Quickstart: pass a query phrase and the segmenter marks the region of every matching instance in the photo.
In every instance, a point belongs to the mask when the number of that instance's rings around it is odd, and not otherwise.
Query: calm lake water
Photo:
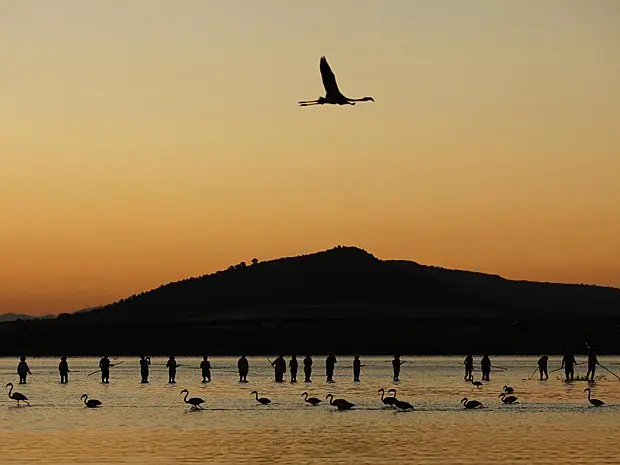
[[[60,385],[57,371],[58,359],[32,358],[28,360],[32,373],[26,385],[17,385],[16,359],[0,358],[1,387],[10,381],[30,399],[31,407],[18,407],[4,394],[0,403],[0,462],[4,464],[70,464],[275,463],[422,463],[445,464],[496,463],[528,463],[620,464],[620,381],[599,367],[597,373],[606,376],[593,385],[593,397],[603,399],[608,405],[598,409],[590,406],[583,391],[588,382],[565,383],[557,378],[562,372],[551,373],[549,381],[528,380],[537,363],[534,357],[492,357],[493,364],[508,370],[492,372],[490,383],[479,389],[463,381],[462,357],[401,357],[412,362],[403,365],[399,384],[392,382],[389,357],[364,357],[360,384],[352,381],[351,356],[338,356],[334,385],[325,383],[324,356],[314,356],[313,384],[273,383],[273,371],[264,357],[249,357],[250,371],[247,384],[237,383],[236,358],[212,357],[212,383],[201,384],[198,358],[178,358],[177,384],[167,384],[166,358],[153,358],[149,385],[140,384],[138,357],[118,357],[125,363],[111,369],[110,385],[101,385],[99,375],[86,376],[97,368],[98,358],[71,358],[69,385]],[[305,404],[299,394],[305,390],[322,400],[329,392],[356,404],[355,410],[339,412],[325,403],[315,407]],[[415,412],[398,413],[383,407],[376,389],[397,387],[399,399],[413,403]],[[178,392],[184,388],[206,400],[205,411],[190,411]],[[521,403],[503,406],[497,397],[505,383],[513,387]],[[487,408],[466,411],[459,402],[464,397],[482,401]],[[84,393],[103,402],[101,409],[86,409],[79,397]],[[600,357],[601,363],[620,375],[620,357]],[[259,405],[249,393],[254,389],[274,402],[268,406]],[[550,370],[559,367],[561,357],[550,357]],[[579,365],[576,374],[585,376],[585,365]],[[302,368],[297,378],[303,380]]]

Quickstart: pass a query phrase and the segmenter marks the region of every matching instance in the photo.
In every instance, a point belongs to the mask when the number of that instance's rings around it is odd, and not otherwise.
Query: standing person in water
[[[544,355],[539,358],[539,359],[537,363],[539,371],[540,379],[541,380],[543,380],[543,374],[545,380],[548,380],[548,356]]]
[[[292,355],[290,362],[289,361],[289,366],[291,378],[290,382],[292,383],[296,383],[297,382],[296,375],[297,377],[298,366],[298,362],[296,356],[297,355]]]
[[[490,381],[491,364],[491,360],[487,354],[484,354],[482,358],[480,363],[481,365],[482,376],[482,380]]]
[[[25,356],[21,356],[17,368],[17,372],[19,376],[19,384],[26,384],[27,375],[32,374],[26,361],[26,357]]]
[[[326,381],[330,383],[333,383],[333,377],[335,365],[337,362],[335,355],[331,352],[326,359]]]
[[[58,368],[60,376],[60,383],[63,384],[67,384],[68,382],[68,374],[70,371],[68,365],[67,358],[66,356],[62,356]]]
[[[167,369],[168,367],[169,375],[169,383],[176,383],[176,369],[182,365],[178,364],[177,363],[174,355],[171,355],[168,360],[166,364]]]
[[[307,383],[311,383],[312,366],[313,362],[312,358],[310,355],[306,355],[306,356],[303,361],[304,367],[305,382]]]
[[[286,363],[284,359],[283,354],[280,354],[271,364],[274,368],[275,382],[279,382],[279,383],[283,382],[283,377],[286,370]]]
[[[405,361],[401,361],[400,359],[400,355],[395,355],[392,361],[393,371],[393,381],[399,382],[399,377],[401,366],[401,365],[405,363]]]
[[[238,362],[239,382],[242,382],[247,383],[247,376],[249,369],[249,364],[246,355],[242,355]]]
[[[211,365],[209,361],[208,360],[208,356],[204,354],[202,362],[201,360],[200,366],[202,377],[202,383],[210,382],[211,380],[211,372],[210,374]]]
[[[469,381],[473,380],[474,361],[473,358],[472,354],[468,354],[465,358],[464,360],[465,372],[464,380]]]
[[[588,370],[586,376],[587,381],[590,375],[591,375],[590,381],[594,382],[594,378],[596,369],[596,365],[599,364],[595,350],[594,346],[588,346]]]
[[[149,366],[151,365],[151,361],[150,357],[146,357],[142,355],[141,354],[139,364],[140,362],[141,383],[148,383],[149,373]]]
[[[560,368],[564,368],[566,381],[573,381],[574,377],[574,366],[576,365],[576,361],[570,350],[567,350],[562,360],[562,363]]]
[[[353,368],[353,374],[354,382],[359,382],[360,380],[361,367],[362,365],[358,355],[354,355]]]
[[[109,384],[109,379],[110,373],[109,368],[113,366],[114,366],[110,361],[108,356],[106,354],[101,360],[100,358],[99,366],[101,373],[101,382],[105,384]]]

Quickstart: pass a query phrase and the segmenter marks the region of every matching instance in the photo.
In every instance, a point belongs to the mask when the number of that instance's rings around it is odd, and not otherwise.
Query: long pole
[[[619,376],[607,368],[603,365],[599,363],[599,367],[600,366],[607,371],[613,375],[620,380],[620,376]]]
[[[537,366],[533,373],[530,375],[529,379],[531,380],[532,378],[538,370],[540,368]]]

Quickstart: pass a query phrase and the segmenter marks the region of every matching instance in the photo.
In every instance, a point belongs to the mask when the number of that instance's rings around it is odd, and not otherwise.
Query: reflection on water
[[[493,357],[493,363],[509,370],[492,372],[491,382],[479,389],[463,381],[462,357],[401,357],[414,363],[403,365],[399,383],[392,383],[389,357],[364,357],[360,384],[352,382],[351,357],[339,355],[334,384],[325,384],[323,357],[315,357],[313,383],[273,383],[273,372],[264,358],[251,358],[247,385],[238,383],[235,358],[212,358],[212,383],[202,384],[198,358],[178,358],[177,384],[167,384],[166,358],[154,358],[149,384],[141,384],[138,357],[120,357],[126,362],[111,369],[110,385],[101,385],[98,375],[86,376],[97,368],[98,359],[70,359],[69,385],[59,385],[56,359],[28,359],[32,374],[27,385],[17,385],[16,359],[0,359],[1,386],[14,381],[16,390],[29,396],[32,406],[17,408],[4,392],[0,402],[1,463],[126,463],[130,464],[215,463],[423,463],[451,464],[491,462],[504,463],[617,463],[620,440],[620,381],[602,370],[596,372],[607,377],[593,385],[592,396],[606,401],[606,407],[595,408],[588,405],[584,382],[565,383],[558,379],[560,372],[551,373],[548,382],[527,379],[536,366],[536,358]],[[382,405],[377,388],[398,388],[398,398],[414,404],[415,412],[397,413]],[[328,392],[357,404],[354,410],[339,412],[325,402],[315,407],[303,402],[302,391],[324,400]],[[184,388],[206,400],[204,411],[190,411],[179,392]],[[504,406],[497,397],[505,383],[513,387],[520,403]],[[464,397],[480,400],[486,405],[483,410],[465,410],[459,402]],[[86,394],[103,402],[101,409],[86,409],[79,396]],[[600,357],[601,363],[620,374],[620,357]],[[259,405],[250,393],[253,389],[273,401],[270,405]],[[550,370],[559,366],[559,356],[550,360]]]

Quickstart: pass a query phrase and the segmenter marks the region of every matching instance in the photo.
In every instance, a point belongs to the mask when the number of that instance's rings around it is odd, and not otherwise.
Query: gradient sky
[[[501,274],[510,278],[600,284],[620,287],[620,3],[616,0],[462,0],[320,1],[272,0],[170,1],[22,0],[0,4],[0,312],[57,313],[105,303],[175,280],[211,272],[237,262],[308,253],[341,244],[361,246],[380,258],[412,259],[421,263]],[[374,96],[376,101],[349,107],[297,107],[296,101],[323,95],[318,65],[320,55],[326,55],[346,96]]]

